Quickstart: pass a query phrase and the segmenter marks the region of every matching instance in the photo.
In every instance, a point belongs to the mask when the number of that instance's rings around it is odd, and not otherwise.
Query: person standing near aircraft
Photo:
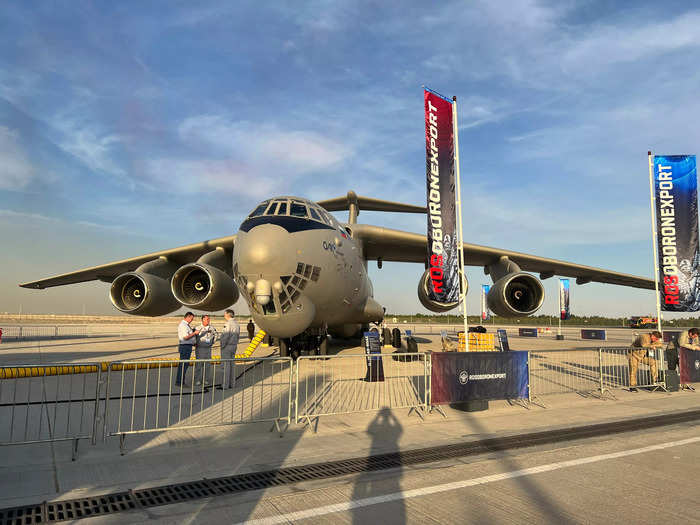
[[[628,358],[629,362],[630,388],[630,392],[637,392],[637,372],[640,363],[648,364],[650,368],[652,379],[652,383],[656,383],[658,378],[657,371],[657,363],[655,358],[647,355],[648,348],[653,350],[663,345],[662,336],[661,332],[657,331],[653,331],[648,334],[641,334],[636,337],[629,351]]]
[[[698,335],[700,334],[700,330],[697,328],[691,328],[690,330],[684,331],[679,335],[678,340],[678,346],[693,350],[700,350],[700,342],[698,339]]]
[[[250,341],[252,341],[254,337],[255,333],[255,326],[252,319],[250,319],[246,327],[249,337]]]
[[[198,334],[196,340],[197,341],[195,351],[197,361],[202,360],[211,360],[212,356],[211,349],[218,335],[216,330],[210,323],[210,316],[206,314],[202,316],[202,324],[197,327]],[[201,386],[203,382],[207,386],[212,385],[208,378],[209,374],[206,373],[207,363],[196,363],[195,366],[194,378],[196,386]]]
[[[240,334],[240,327],[234,318],[234,311],[230,309],[226,309],[224,316],[226,323],[222,331],[220,340],[221,344],[221,359],[232,360],[228,362],[228,367],[224,366],[224,379],[223,388],[232,388],[233,375],[234,371],[234,361]]]
[[[185,380],[193,345],[195,344],[197,335],[199,335],[198,331],[192,329],[190,325],[194,318],[194,314],[188,311],[184,316],[183,320],[179,323],[178,330],[178,334],[179,344],[178,348],[180,360],[181,361],[178,365],[176,380],[176,385],[180,387],[183,386],[188,386]]]

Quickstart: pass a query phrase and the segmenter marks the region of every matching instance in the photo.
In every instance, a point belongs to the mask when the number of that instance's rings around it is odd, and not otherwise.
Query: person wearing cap
[[[178,326],[178,337],[179,343],[178,347],[180,362],[177,369],[176,384],[179,387],[187,387],[186,378],[186,374],[192,352],[193,346],[196,342],[196,338],[199,332],[193,329],[190,324],[194,318],[194,314],[188,311],[184,316]]]

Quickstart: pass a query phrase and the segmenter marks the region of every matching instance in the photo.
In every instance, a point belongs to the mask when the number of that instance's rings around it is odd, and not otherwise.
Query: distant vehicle
[[[629,319],[629,327],[634,329],[641,328],[652,328],[657,326],[657,318],[649,316],[634,316]]]

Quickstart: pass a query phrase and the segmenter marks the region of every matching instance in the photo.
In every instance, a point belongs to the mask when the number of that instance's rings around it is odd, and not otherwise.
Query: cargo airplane
[[[357,223],[360,210],[413,213],[426,213],[426,207],[398,203],[360,196],[351,191],[342,197],[318,202],[296,197],[276,197],[261,202],[242,223],[237,234],[118,261],[20,285],[26,288],[39,289],[96,280],[111,283],[110,300],[119,311],[132,315],[159,316],[173,312],[182,306],[202,311],[219,311],[229,307],[243,296],[257,325],[277,340],[282,356],[305,350],[326,354],[328,336],[349,337],[357,334],[370,323],[382,322],[385,309],[375,300],[367,269],[368,261],[376,261],[380,269],[384,261],[423,263],[427,268],[419,279],[417,294],[422,305],[432,312],[444,312],[456,307],[458,303],[444,304],[434,302],[428,297],[427,240],[424,235]],[[483,267],[493,282],[487,297],[488,306],[496,314],[507,318],[534,314],[544,302],[544,288],[540,281],[557,275],[575,278],[578,285],[592,281],[653,290],[654,280],[517,252],[463,243],[465,264]],[[349,211],[348,223],[341,224],[328,211]]]

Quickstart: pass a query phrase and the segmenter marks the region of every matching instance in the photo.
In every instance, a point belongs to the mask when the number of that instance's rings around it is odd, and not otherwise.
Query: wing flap
[[[97,280],[105,282],[111,282],[120,274],[135,270],[144,263],[163,257],[178,264],[184,264],[195,261],[206,253],[220,247],[232,251],[236,235],[215,239],[171,249],[155,252],[148,254],[75,271],[35,281],[20,284],[19,286],[25,288],[40,289]]]

